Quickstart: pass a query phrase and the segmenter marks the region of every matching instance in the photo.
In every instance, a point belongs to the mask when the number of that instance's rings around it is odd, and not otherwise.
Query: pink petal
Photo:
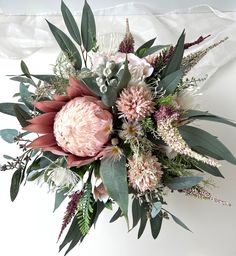
[[[70,154],[69,156],[68,154],[67,161],[68,167],[77,166],[75,167],[80,167],[80,166],[88,164],[94,161],[95,159],[95,157],[86,158],[80,157]]]
[[[53,126],[51,125],[49,125],[46,123],[42,124],[31,124],[23,128],[23,130],[24,130],[37,133],[43,134],[52,133],[53,131]]]
[[[62,101],[66,102],[69,101],[70,98],[68,96],[60,95],[55,94],[53,97],[54,100],[57,101]]]
[[[48,125],[52,125],[54,123],[54,119],[56,114],[56,112],[52,112],[48,113],[42,114],[28,121],[33,124],[41,124],[43,123]]]
[[[66,152],[62,150],[63,149],[58,146],[53,146],[51,147],[46,147],[42,149],[45,151],[49,151],[56,155],[64,156],[68,154]]]
[[[67,88],[72,91],[67,92],[68,92],[68,96],[72,97],[69,94],[69,92],[70,92],[73,98],[75,97],[82,96],[92,96],[97,97],[92,91],[88,89],[86,85],[82,82],[77,80],[77,79],[72,76],[70,76],[69,81],[70,87]],[[74,96],[72,95],[77,94]],[[69,89],[70,88],[72,89]]]
[[[59,111],[66,103],[67,102],[57,101],[41,101],[43,102],[38,102],[34,103],[34,106],[38,109],[42,111],[47,113],[48,112],[52,112]]]
[[[48,135],[44,135],[32,141],[27,147],[30,148],[44,148],[52,146],[57,145],[56,141],[53,135],[54,134],[46,134]]]

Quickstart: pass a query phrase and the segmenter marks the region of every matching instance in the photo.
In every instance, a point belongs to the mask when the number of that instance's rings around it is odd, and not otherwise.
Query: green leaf
[[[50,29],[54,36],[57,42],[61,49],[67,56],[71,62],[75,69],[80,70],[82,65],[82,61],[79,52],[72,41],[71,40],[66,34],[54,25],[50,23],[50,22],[46,20],[48,24]]]
[[[138,223],[141,217],[141,210],[139,202],[140,201],[136,198],[133,199],[132,208],[132,212],[133,224],[132,228],[134,228]]]
[[[115,103],[117,99],[117,88],[113,87],[108,87],[107,90],[108,91],[104,94],[102,94],[102,101],[106,106],[111,107],[114,105],[115,105]]]
[[[196,169],[199,169],[208,173],[214,176],[224,178],[224,177],[221,173],[217,167],[214,167],[209,165],[202,162],[197,162],[193,164],[195,165],[194,166],[198,168]]]
[[[158,213],[155,217],[150,219],[150,223],[152,235],[155,240],[157,238],[159,234],[161,229],[162,223],[163,218],[162,218]]]
[[[118,209],[111,219],[110,222],[111,223],[115,222],[118,218],[122,216],[122,212],[120,208],[118,208]]]
[[[15,158],[11,156],[7,155],[3,155],[4,158],[8,160],[14,160]]]
[[[24,178],[23,172],[21,167],[15,171],[13,175],[11,180],[10,193],[11,201],[14,201],[15,200],[17,196],[19,191],[20,185],[22,182]]]
[[[28,125],[28,121],[26,121],[31,119],[31,116],[18,104],[19,105],[15,104],[14,109],[16,116],[18,120],[22,127],[24,127]]]
[[[36,85],[34,81],[30,78],[21,76],[13,76],[15,77],[11,77],[10,80],[16,81],[19,82],[34,85],[32,86],[36,87]]]
[[[154,53],[165,48],[169,47],[169,45],[155,45],[157,46],[153,46],[148,49],[147,48],[145,52],[144,52],[142,57],[145,57]]]
[[[176,223],[185,229],[191,232],[192,232],[181,220],[169,212],[167,211],[165,212],[168,212]]]
[[[172,54],[168,63],[163,73],[163,77],[164,77],[180,69],[181,63],[183,58],[184,50],[185,32],[184,30],[178,40],[177,44],[175,47],[173,54]]]
[[[61,3],[61,10],[64,21],[69,33],[70,33],[71,37],[80,45],[81,45],[81,41],[80,32],[76,22],[71,12],[68,7],[67,7],[63,1]]]
[[[54,208],[53,212],[55,212],[58,207],[59,209],[59,207],[66,198],[67,196],[68,189],[64,189],[62,190],[56,191],[55,196]]]
[[[147,50],[148,49],[152,46],[156,39],[156,37],[146,42],[142,45],[136,50],[135,54],[140,58],[144,57],[144,55]]]
[[[8,115],[15,116],[16,116],[16,114],[14,108],[16,106],[18,106],[25,110],[27,112],[28,112],[28,108],[25,105],[17,103],[0,103],[0,112],[1,112]]]
[[[20,65],[21,65],[21,69],[24,75],[30,79],[31,79],[30,73],[28,68],[26,64],[22,59]]]
[[[32,74],[30,75],[42,81],[48,82],[49,83],[53,83],[54,81],[54,79],[55,81],[57,77],[54,75],[42,75]]]
[[[173,178],[171,180],[167,182],[166,186],[172,190],[180,190],[190,188],[196,185],[203,180],[203,177],[195,176],[183,176],[179,177]]]
[[[99,199],[96,203],[96,212],[94,216],[94,221],[93,219],[94,227],[95,227],[97,221],[99,216],[101,213],[105,208],[105,206],[103,202],[100,202]]]
[[[146,206],[147,205],[143,204],[141,206],[141,218],[140,225],[138,233],[138,240],[141,237],[145,229],[147,221],[147,213]]]
[[[83,78],[82,80],[89,89],[96,94],[96,95],[101,97],[103,95],[100,90],[98,86],[94,77],[90,77],[92,78]]]
[[[59,247],[59,251],[61,251],[66,245],[74,240],[75,241],[78,243],[78,242],[83,240],[84,237],[80,231],[79,226],[77,219],[77,217],[75,216],[68,231],[68,232],[63,241]],[[66,252],[67,253],[70,251]]]
[[[220,156],[225,160],[233,164],[236,164],[236,160],[235,158],[230,151],[226,148],[224,144],[217,139],[218,138],[205,131],[201,129],[195,127],[189,126],[183,126],[178,128],[182,136],[187,143],[191,148],[196,147],[200,147],[206,149],[214,154],[218,156]]]
[[[208,112],[201,111],[197,110],[187,110],[185,114],[188,119],[189,120],[193,119],[197,119],[211,121],[222,123],[236,127],[236,123],[233,122],[225,118],[214,115]]]
[[[162,203],[158,201],[159,202],[155,202],[153,205],[151,213],[151,217],[154,218],[158,215],[162,208]]]
[[[182,70],[178,70],[165,76],[165,78],[161,80],[159,84],[162,89],[165,90],[165,95],[168,95],[174,93],[183,76],[183,72]]]
[[[30,172],[28,168],[28,170],[29,172],[27,177],[27,181],[33,181],[37,179],[42,175],[44,174],[44,170],[31,170]]]
[[[92,11],[86,0],[85,1],[82,14],[81,29],[81,33],[84,49],[88,52],[95,46],[96,42],[96,28],[94,16]]]
[[[123,73],[119,82],[117,86],[118,91],[118,95],[124,88],[126,88],[128,84],[131,79],[131,75],[128,68],[128,60],[126,55],[126,59],[124,63],[124,68]]]
[[[3,129],[1,130],[0,131],[0,137],[5,141],[9,143],[13,143],[15,142],[15,138],[18,134],[18,131],[14,129]]]
[[[29,109],[33,110],[34,108],[34,107],[32,103],[32,93],[29,92],[27,86],[25,86],[22,82],[20,85],[20,95],[23,102]]]
[[[112,199],[115,200],[121,209],[125,217],[126,216],[127,218],[128,208],[128,189],[127,178],[126,161],[125,157],[121,157],[121,159],[116,161],[113,159],[107,158],[103,158],[101,161],[100,170],[100,174],[107,192]]]

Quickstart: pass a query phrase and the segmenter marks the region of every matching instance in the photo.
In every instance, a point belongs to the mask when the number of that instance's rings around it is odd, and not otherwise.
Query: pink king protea
[[[101,101],[81,82],[72,77],[70,77],[66,96],[54,95],[53,100],[49,101],[35,102],[35,107],[44,113],[28,121],[31,123],[23,129],[31,132],[35,132],[43,135],[31,142],[27,147],[36,148],[40,148],[45,151],[49,151],[55,154],[68,156],[67,157],[68,166],[80,166],[90,163],[103,155],[104,145],[109,141],[109,134],[112,128],[112,116]]]

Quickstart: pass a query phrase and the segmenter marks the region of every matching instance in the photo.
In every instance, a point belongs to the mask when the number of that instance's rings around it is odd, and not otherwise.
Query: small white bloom
[[[106,191],[102,182],[102,179],[100,177],[96,177],[93,171],[92,177],[91,175],[92,192],[93,196],[96,202],[97,200],[101,201],[105,203],[108,201],[109,197],[109,196]]]
[[[99,87],[103,85],[104,83],[104,79],[102,77],[98,77],[97,76],[96,81]]]
[[[114,69],[116,65],[114,61],[108,61],[106,64],[106,68],[108,68],[112,70]]]
[[[61,187],[68,187],[72,186],[73,188],[79,181],[79,176],[75,173],[69,169],[67,168],[59,167],[55,167],[57,168],[52,169],[49,175],[49,179],[56,185],[54,186]]]
[[[116,87],[118,83],[119,82],[115,79],[111,79],[109,82],[109,86]]]
[[[105,94],[107,91],[107,86],[104,84],[100,86],[100,91]]]
[[[109,68],[105,68],[103,71],[103,75],[106,77],[110,77],[112,74],[112,70]]]

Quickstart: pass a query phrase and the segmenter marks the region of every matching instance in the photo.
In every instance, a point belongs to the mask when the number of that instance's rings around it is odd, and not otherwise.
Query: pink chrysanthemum
[[[162,174],[161,165],[158,161],[157,157],[154,156],[150,154],[142,154],[137,157],[134,157],[130,158],[128,163],[129,165],[128,173],[129,181],[130,185],[135,189],[141,192],[150,191],[154,190],[158,185],[161,179]]]
[[[104,145],[108,142],[109,136],[112,126],[112,115],[98,98],[81,82],[70,76],[67,92],[67,96],[63,96],[55,95],[52,101],[35,102],[35,107],[45,113],[36,117],[29,121],[31,124],[24,128],[25,130],[42,134],[44,134],[29,144],[28,147],[35,148],[40,148],[46,151],[50,151],[55,154],[60,155],[66,155],[67,157],[68,166],[79,166],[90,163],[99,157],[103,156]]]
[[[138,84],[136,85],[132,85],[122,91],[119,98],[116,103],[118,109],[122,114],[128,121],[137,121],[143,119],[148,116],[154,112],[154,106],[153,97],[151,91],[146,85],[142,84]]]

